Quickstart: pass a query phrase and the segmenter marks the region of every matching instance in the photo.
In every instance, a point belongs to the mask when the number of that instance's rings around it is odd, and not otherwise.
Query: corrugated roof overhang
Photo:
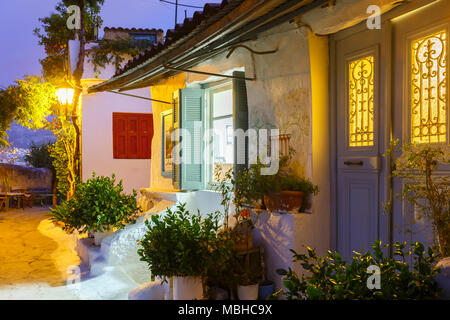
[[[162,79],[176,74],[176,72],[165,69],[162,64],[167,64],[181,68],[189,68],[220,53],[234,45],[253,39],[257,34],[289,20],[319,6],[326,4],[330,0],[233,0],[215,15],[199,25],[192,31],[136,66],[123,72],[107,81],[89,88],[88,92],[92,93],[110,90],[117,90],[124,91],[151,86]]]

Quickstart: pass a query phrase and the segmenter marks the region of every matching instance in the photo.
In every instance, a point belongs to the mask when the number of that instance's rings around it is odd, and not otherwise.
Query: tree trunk
[[[72,120],[76,133],[75,149],[73,163],[73,171],[77,177],[81,178],[81,142],[80,144],[81,136],[81,132],[80,127],[81,121],[80,98],[83,92],[81,80],[84,72],[85,52],[86,37],[85,30],[85,17],[84,13],[85,9],[84,0],[80,0],[80,27],[81,27],[79,31],[80,49],[78,56],[77,66],[73,74],[73,79],[75,83],[76,88],[74,94],[74,103]],[[72,192],[71,196],[74,194]]]

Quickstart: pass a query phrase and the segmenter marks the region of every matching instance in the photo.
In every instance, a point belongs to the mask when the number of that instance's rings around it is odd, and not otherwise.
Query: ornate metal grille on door
[[[348,105],[349,147],[365,147],[374,145],[374,56],[368,56],[349,62],[348,92]]]
[[[446,141],[447,119],[447,31],[441,31],[413,41],[411,44],[411,141],[414,143],[440,143]]]

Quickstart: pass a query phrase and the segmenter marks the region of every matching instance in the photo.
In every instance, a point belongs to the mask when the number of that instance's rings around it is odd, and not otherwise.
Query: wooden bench
[[[33,202],[38,201],[39,201],[40,205],[44,205],[45,201],[48,200],[48,204],[51,204],[51,200],[55,194],[51,193],[51,192],[49,188],[43,187],[30,187],[26,189],[26,192],[34,194],[33,195]]]

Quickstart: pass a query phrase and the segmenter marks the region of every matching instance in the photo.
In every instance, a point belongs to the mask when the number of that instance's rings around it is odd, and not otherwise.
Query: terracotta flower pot
[[[299,210],[302,206],[304,197],[304,192],[300,191],[282,191],[280,192],[271,192],[264,196],[264,202],[268,210],[274,212],[274,211],[283,212],[289,212],[295,209]]]

